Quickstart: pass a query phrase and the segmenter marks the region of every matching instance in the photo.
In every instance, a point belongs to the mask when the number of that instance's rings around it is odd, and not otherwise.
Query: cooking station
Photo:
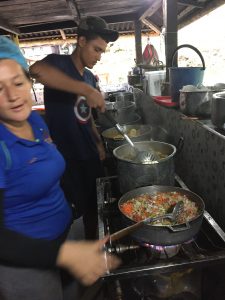
[[[218,176],[218,169],[212,168],[212,173],[208,174],[208,164],[211,159],[211,150],[214,154],[216,146],[225,147],[225,139],[210,128],[205,126],[206,120],[199,120],[185,119],[185,115],[176,110],[163,107],[154,103],[150,97],[144,94],[135,99],[137,112],[142,118],[142,123],[158,129],[166,128],[167,135],[161,135],[163,142],[169,142],[174,145],[178,145],[181,139],[183,142],[182,149],[175,158],[175,186],[184,189],[193,191],[202,197],[206,206],[201,227],[197,235],[182,244],[167,246],[157,245],[135,240],[130,235],[115,241],[109,240],[106,246],[106,251],[116,254],[121,258],[122,262],[118,269],[107,273],[103,279],[103,299],[130,300],[156,300],[160,299],[173,300],[210,300],[214,299],[221,300],[225,298],[225,244],[224,203],[217,200],[221,195],[221,189],[215,191],[214,179],[207,180],[209,175],[216,178],[218,187],[225,177]],[[112,153],[107,153],[106,168],[106,177],[98,178],[97,183],[98,213],[98,224],[99,238],[115,233],[124,227],[118,207],[118,201],[123,194],[120,187],[116,161]],[[218,157],[219,162],[223,157],[221,150]],[[213,149],[215,142],[220,139]],[[198,145],[201,140],[201,146]]]
[[[219,264],[225,264],[225,234],[208,212],[205,211],[201,230],[197,236],[181,245],[167,246],[155,246],[144,243],[139,243],[127,237],[114,242],[109,241],[106,247],[108,252],[116,254],[122,259],[122,265],[116,270],[105,275],[104,279],[105,283],[105,292],[110,299],[147,299],[151,300],[160,299],[194,299],[198,300],[202,299],[207,300],[213,295],[216,283],[217,291],[218,295],[216,299],[224,299],[223,281],[221,276],[225,277],[221,271],[220,282],[214,282],[210,275],[210,268],[214,269]],[[121,195],[118,186],[118,180],[117,176],[110,176],[97,179],[97,185],[99,224],[99,238],[109,235],[122,228],[121,219],[117,205],[117,201]],[[176,185],[186,189],[188,189],[180,178],[176,174]],[[210,285],[212,290],[207,289]]]

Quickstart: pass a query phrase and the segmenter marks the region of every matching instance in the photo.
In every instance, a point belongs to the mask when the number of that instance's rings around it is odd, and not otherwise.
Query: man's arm
[[[105,160],[106,156],[105,149],[100,135],[99,134],[94,121],[93,117],[91,117],[92,119],[92,130],[96,141],[96,145],[98,150],[100,160]]]
[[[35,62],[30,68],[30,73],[31,77],[36,79],[36,80],[44,85],[48,86],[48,87],[64,91],[71,93],[78,94],[85,96],[90,107],[99,108],[104,113],[105,107],[105,102],[103,97],[101,93],[94,88],[84,82],[79,81],[72,78],[65,74],[61,71],[54,67],[42,61]]]

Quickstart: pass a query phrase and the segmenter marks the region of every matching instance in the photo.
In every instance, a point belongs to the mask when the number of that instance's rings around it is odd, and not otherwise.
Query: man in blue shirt
[[[46,113],[46,117],[50,131],[51,137],[66,160],[66,170],[62,182],[63,189],[68,200],[75,205],[75,211],[76,217],[83,216],[86,238],[92,239],[96,238],[97,218],[96,178],[103,176],[101,161],[105,158],[104,148],[100,137],[95,126],[92,116],[91,107],[98,107],[104,112],[104,106],[101,95],[96,88],[96,81],[94,76],[87,68],[92,69],[101,58],[102,53],[104,53],[109,41],[115,41],[118,37],[118,32],[109,29],[103,18],[89,16],[80,20],[78,28],[77,45],[75,51],[70,55],[61,55],[53,54],[49,55],[42,60],[32,65],[30,69],[31,75],[44,85],[44,97]],[[80,87],[78,91],[74,89],[75,85]],[[81,86],[77,85],[78,80]]]

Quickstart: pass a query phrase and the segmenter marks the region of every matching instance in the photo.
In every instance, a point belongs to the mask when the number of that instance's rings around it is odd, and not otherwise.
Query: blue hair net
[[[28,68],[29,68],[25,58],[24,57],[19,48],[15,43],[8,38],[4,36],[0,36],[0,59],[11,59],[17,61],[18,65],[19,63],[27,72]]]

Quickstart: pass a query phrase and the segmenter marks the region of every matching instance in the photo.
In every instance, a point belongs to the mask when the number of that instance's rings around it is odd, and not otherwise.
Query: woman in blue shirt
[[[114,268],[119,263],[115,257],[107,256],[108,261],[106,265],[105,254],[102,249],[107,239],[95,242],[71,241],[65,240],[71,225],[71,212],[60,186],[59,181],[65,166],[63,158],[52,142],[47,127],[40,116],[31,110],[32,105],[31,92],[31,82],[26,72],[27,68],[26,62],[16,45],[7,38],[0,36],[0,43],[0,298],[6,300],[26,299],[51,300],[62,300],[62,289],[58,269],[64,268],[86,285],[93,284],[106,270],[107,264]]]

